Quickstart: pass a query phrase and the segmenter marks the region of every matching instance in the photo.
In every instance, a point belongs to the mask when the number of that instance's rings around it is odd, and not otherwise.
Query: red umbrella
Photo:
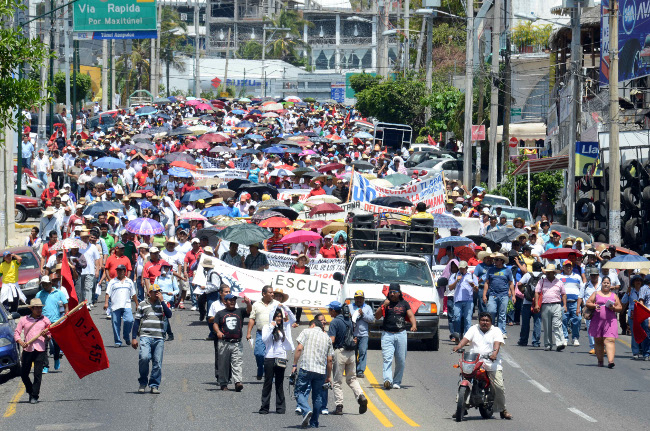
[[[339,136],[334,134],[331,134],[324,137],[327,139],[334,140],[338,140],[343,139]]]
[[[315,206],[310,212],[310,216],[318,214],[322,214],[335,213],[344,212],[345,210],[338,205],[330,203],[325,203]]]
[[[293,167],[295,166],[286,165],[288,164],[284,164],[282,165],[276,166],[275,169],[283,169],[287,170],[292,171],[297,168]]]
[[[576,254],[579,259],[582,258],[582,253],[577,250],[569,248],[556,248],[554,249],[550,249],[543,253],[540,257],[547,259],[567,259],[570,254]]]
[[[475,252],[471,246],[460,246],[454,248],[454,253],[458,259],[465,261],[469,261],[472,258],[476,257],[476,256]]]
[[[211,149],[211,145],[207,142],[198,140],[197,141],[193,141],[186,145],[188,149],[200,149],[198,150],[207,149]]]
[[[330,222],[332,221],[322,220],[317,220],[313,221],[309,221],[301,228],[306,229],[314,229],[312,228],[320,229],[332,223]]]
[[[330,171],[345,169],[346,166],[342,164],[338,163],[332,163],[319,167],[318,172],[324,173]]]
[[[273,217],[266,219],[259,223],[259,227],[270,228],[283,228],[288,226],[294,223],[290,219],[283,217]]]
[[[175,161],[171,163],[170,166],[174,166],[188,169],[196,172],[197,166],[191,164],[186,162],[180,161]]]
[[[198,139],[205,142],[216,143],[224,143],[228,141],[228,138],[220,134],[216,133],[208,133],[203,135]]]
[[[212,110],[213,108],[212,106],[206,103],[200,103],[195,106],[195,108],[203,110]]]
[[[315,232],[302,230],[298,230],[300,231],[295,231],[291,233],[284,236],[280,242],[285,244],[294,243],[300,243],[307,242],[316,241],[321,239],[321,235]]]

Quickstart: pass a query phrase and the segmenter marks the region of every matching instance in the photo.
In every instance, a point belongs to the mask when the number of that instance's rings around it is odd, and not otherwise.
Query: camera
[[[289,385],[295,385],[297,373],[297,371],[295,371],[291,373],[289,377]]]
[[[328,382],[324,384],[323,383],[322,390],[329,390],[327,389],[331,390],[332,388],[331,382]]]

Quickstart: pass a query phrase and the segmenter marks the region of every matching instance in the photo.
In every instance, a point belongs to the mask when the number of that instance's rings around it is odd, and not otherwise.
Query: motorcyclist
[[[474,325],[467,331],[458,345],[453,348],[454,353],[471,342],[470,352],[482,355],[489,355],[489,359],[485,359],[483,367],[488,373],[495,395],[493,407],[493,411],[500,412],[500,418],[509,420],[513,418],[511,414],[507,412],[505,401],[505,390],[502,373],[503,369],[500,353],[500,349],[504,342],[503,335],[499,328],[493,326],[492,317],[490,313],[486,312],[479,313],[479,323]]]

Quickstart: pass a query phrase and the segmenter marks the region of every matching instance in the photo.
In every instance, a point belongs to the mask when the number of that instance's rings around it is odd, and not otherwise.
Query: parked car
[[[431,159],[458,159],[463,157],[457,153],[451,152],[447,150],[435,149],[431,148],[423,151],[416,151],[411,154],[408,159],[405,163],[405,168],[414,167],[422,163]]]
[[[15,320],[21,316],[17,313],[9,313],[0,302],[0,373],[1,373],[8,369],[12,375],[16,376],[20,374],[20,352],[18,344],[14,339],[14,332],[16,325]]]
[[[25,194],[27,196],[40,197],[46,186],[42,181],[38,179],[34,173],[27,167],[23,169],[23,173],[21,187],[22,191],[21,194]],[[17,168],[18,167],[14,166],[14,185],[17,180]]]
[[[519,217],[524,220],[525,225],[529,225],[533,223],[533,218],[531,212],[526,208],[502,205],[499,205],[501,209],[501,215],[505,215],[507,220],[509,224],[512,224],[513,220]],[[492,206],[491,214],[496,214],[496,206]]]
[[[115,124],[118,111],[107,111],[99,114],[88,119],[87,127],[89,131],[91,131],[98,127],[105,133],[109,131],[113,128]]]
[[[6,249],[1,251],[0,254],[8,251],[21,257],[23,259],[19,269],[18,282],[20,288],[28,300],[34,297],[39,290],[40,271],[39,258],[31,247],[24,246],[22,247],[15,247]]]
[[[506,197],[495,195],[487,194],[483,197],[482,202],[485,205],[490,205],[490,207],[501,206],[505,205],[506,206],[512,206],[512,204],[510,200]]]
[[[30,129],[30,133],[38,133],[39,113],[32,112],[31,114]],[[48,140],[52,133],[52,129],[49,118],[49,115],[46,115],[46,135]],[[54,124],[60,123],[65,125],[65,121],[61,115],[56,112],[53,117],[54,121]]]
[[[449,159],[431,159],[418,165],[411,169],[413,171],[417,170],[422,178],[422,171],[426,172],[425,176],[428,177],[443,172],[446,179],[453,179],[462,181],[464,168],[463,160]],[[475,163],[473,163],[472,172],[475,172],[476,168]]]
[[[23,223],[29,218],[34,218],[39,219],[42,213],[42,209],[40,205],[40,197],[34,197],[19,195],[15,195],[15,223]]]

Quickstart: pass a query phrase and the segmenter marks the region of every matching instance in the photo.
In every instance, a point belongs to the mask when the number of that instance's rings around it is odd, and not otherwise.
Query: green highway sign
[[[156,0],[79,0],[74,4],[73,23],[73,32],[130,32],[155,31],[157,23]]]
[[[522,108],[511,108],[511,116],[521,116],[522,114]]]

